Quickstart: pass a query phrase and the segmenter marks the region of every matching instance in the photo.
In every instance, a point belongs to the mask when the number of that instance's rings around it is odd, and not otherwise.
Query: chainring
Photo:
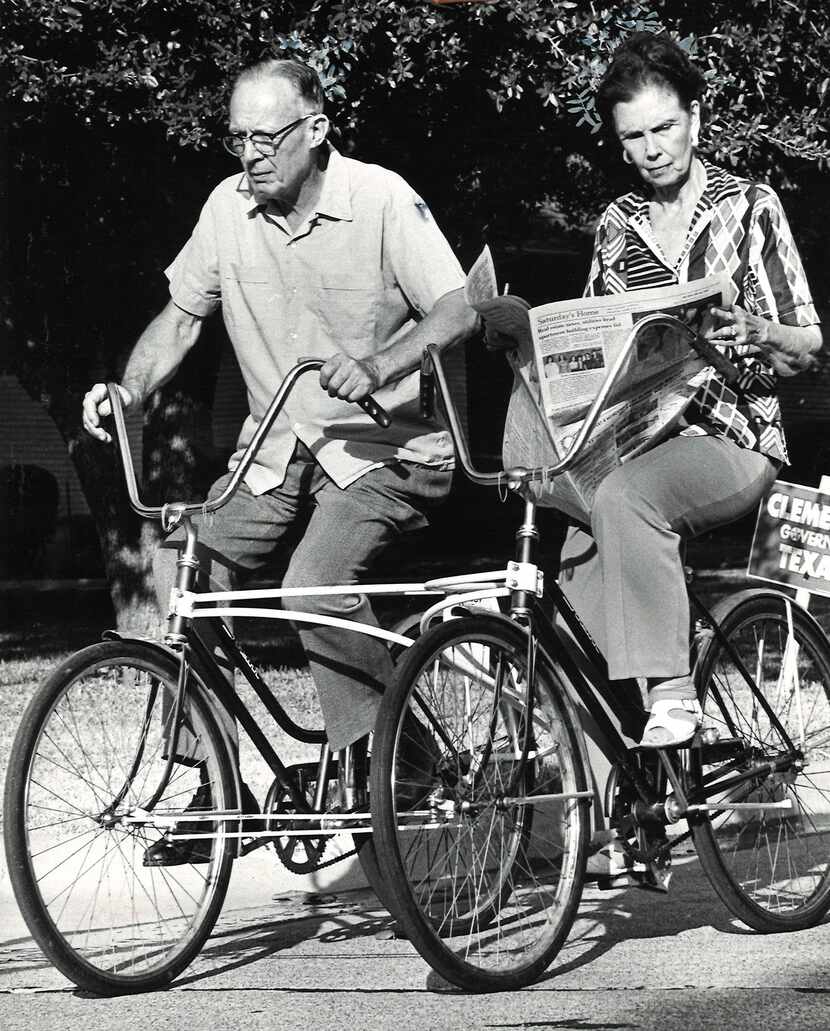
[[[274,833],[272,844],[282,864],[291,872],[303,874],[312,872],[322,867],[328,842],[333,835],[329,834],[293,836],[279,833],[280,829],[304,829],[304,824],[300,822],[285,824],[276,819],[268,819],[268,831]],[[296,814],[297,810],[289,795],[278,781],[274,780],[265,799],[264,812],[267,817]],[[317,774],[317,764],[298,764],[287,768],[287,774],[293,778],[303,796],[312,804],[316,788]]]

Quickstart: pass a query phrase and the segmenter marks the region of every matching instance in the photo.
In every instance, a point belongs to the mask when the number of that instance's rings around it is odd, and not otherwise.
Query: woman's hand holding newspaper
[[[476,306],[485,324],[485,345],[492,350],[510,350],[531,342],[531,332],[528,311],[530,306],[523,298],[508,294],[493,298]]]

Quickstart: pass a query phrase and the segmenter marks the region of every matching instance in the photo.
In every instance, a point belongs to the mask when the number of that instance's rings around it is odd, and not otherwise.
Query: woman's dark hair
[[[683,107],[688,111],[693,101],[700,99],[706,87],[705,77],[692,63],[684,50],[663,33],[657,35],[645,32],[638,32],[629,37],[614,53],[612,60],[599,85],[595,105],[606,129],[613,128],[613,109],[617,103],[629,101],[645,87],[654,85],[669,89],[677,95]]]

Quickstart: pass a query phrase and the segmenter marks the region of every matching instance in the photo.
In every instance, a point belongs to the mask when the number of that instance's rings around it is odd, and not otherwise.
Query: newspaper
[[[467,303],[487,321],[488,327],[506,335],[518,342],[530,343],[530,326],[528,315],[530,305],[521,298],[507,293],[498,295],[495,267],[489,247],[485,246],[468,273],[466,278],[464,291]]]
[[[521,298],[498,296],[492,258],[486,248],[468,275],[467,299],[492,327],[511,336],[518,346],[507,354],[515,375],[502,448],[505,466],[551,466],[565,456],[579,431],[584,416],[606,380],[614,375],[616,384],[587,443],[583,458],[563,475],[527,489],[539,504],[557,506],[576,519],[587,522],[597,487],[614,467],[654,446],[674,428],[708,372],[706,362],[688,344],[693,333],[705,334],[711,323],[710,308],[732,301],[732,286],[727,276],[716,276],[686,284],[600,297],[586,297],[529,308]]]

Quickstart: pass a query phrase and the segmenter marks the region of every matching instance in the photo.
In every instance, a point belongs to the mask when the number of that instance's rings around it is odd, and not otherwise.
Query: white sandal
[[[699,702],[693,699],[658,699],[653,702],[649,718],[643,733],[641,746],[649,748],[664,748],[678,746],[690,740],[702,723],[702,712]]]

